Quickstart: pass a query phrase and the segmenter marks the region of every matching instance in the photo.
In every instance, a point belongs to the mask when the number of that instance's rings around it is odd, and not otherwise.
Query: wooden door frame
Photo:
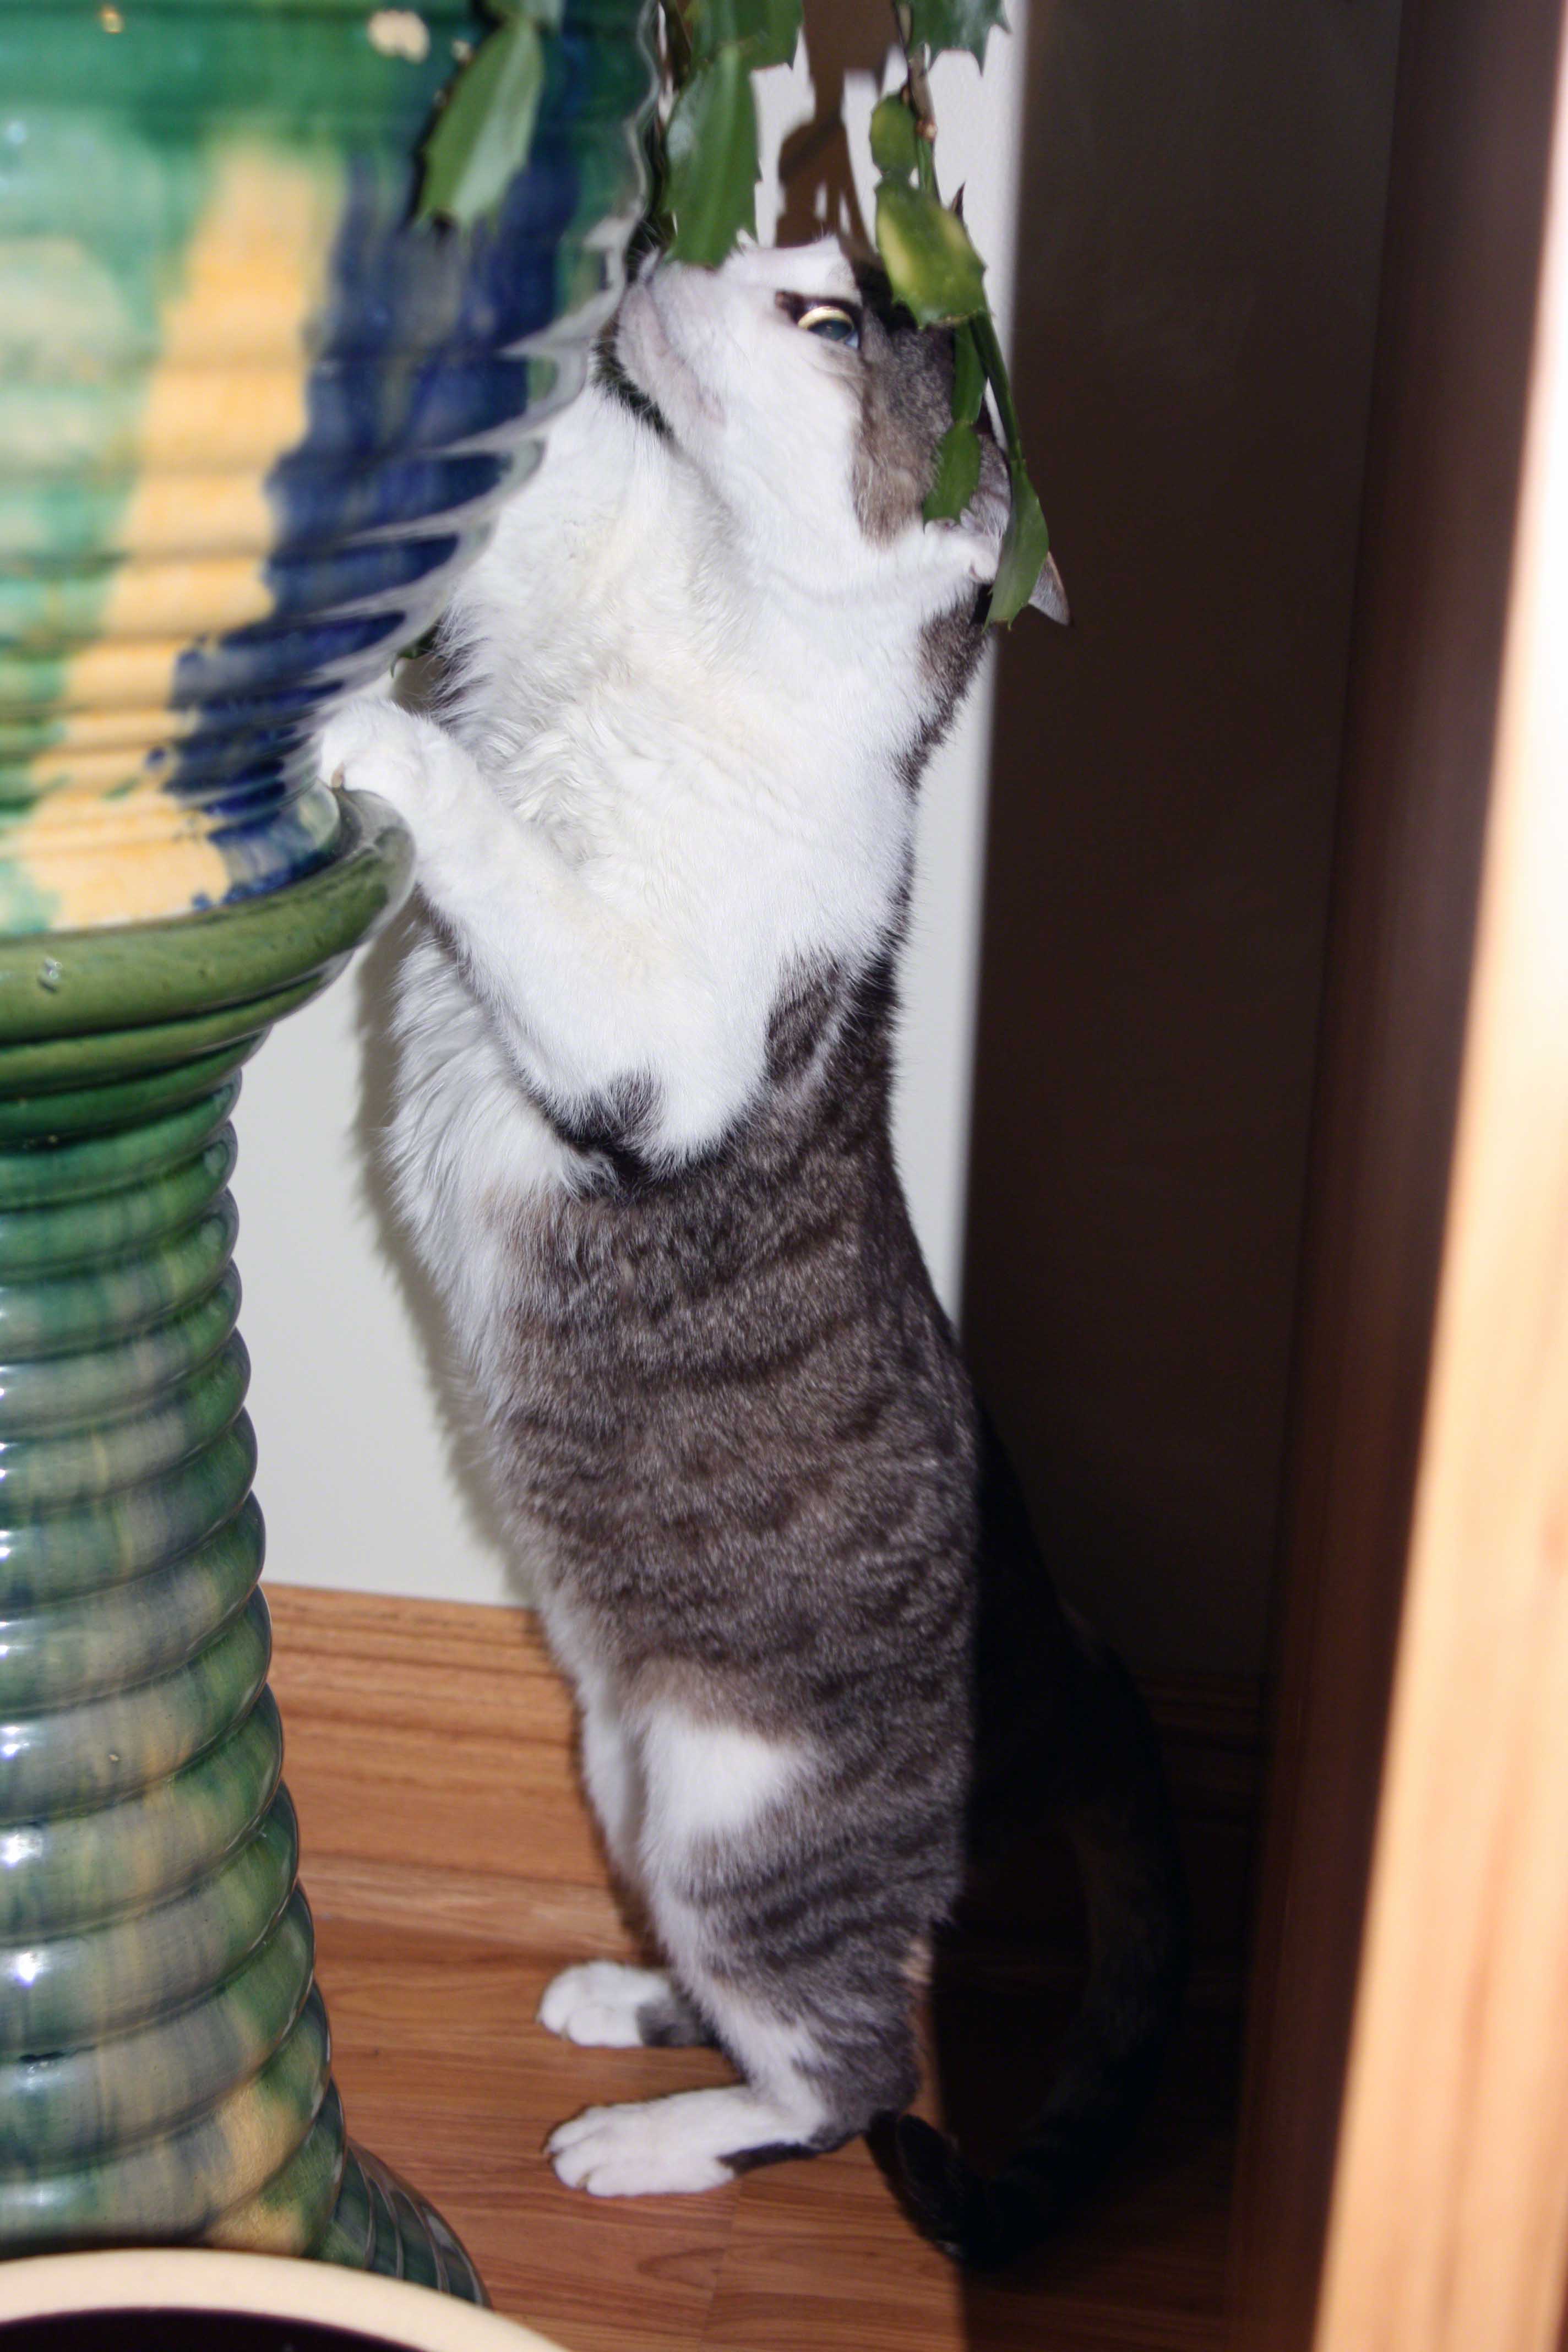
[[[1512,2135],[1498,2101],[1523,2061],[1522,2028],[1544,2026],[1568,1885],[1568,1818],[1556,1821],[1552,1766],[1568,1790],[1568,1622],[1557,1610],[1568,1499],[1549,1415],[1568,1413],[1563,1366],[1568,1312],[1568,995],[1541,891],[1568,933],[1568,872],[1554,801],[1568,793],[1568,729],[1545,686],[1548,618],[1564,556],[1538,525],[1568,431],[1562,342],[1568,125],[1562,88],[1563,0],[1406,0],[1365,499],[1282,1563],[1283,1635],[1240,2163],[1235,2300],[1237,2352],[1542,2352],[1556,2341],[1568,2181],[1568,2033],[1547,2034],[1538,2060],[1552,2130]],[[1516,1475],[1496,1475],[1505,1401]],[[1553,240],[1543,237],[1554,142]]]

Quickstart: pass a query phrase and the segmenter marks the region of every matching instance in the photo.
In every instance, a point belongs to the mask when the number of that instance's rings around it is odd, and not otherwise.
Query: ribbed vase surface
[[[464,234],[411,224],[416,152],[438,94],[494,19],[454,0],[408,9],[323,0],[0,0],[0,933],[159,918],[281,886],[326,859],[338,838],[335,803],[310,765],[310,735],[324,698],[371,677],[432,620],[500,495],[537,459],[529,426],[581,382],[589,331],[612,289],[639,180],[630,121],[648,89],[636,0],[566,0],[560,29],[546,37],[547,76],[531,155],[493,222]]]
[[[492,222],[462,233],[412,225],[416,150],[439,93],[494,18],[453,0],[414,8],[311,0],[0,0],[0,2253],[86,2242],[188,2240],[314,2255],[481,2297],[476,2272],[439,2214],[344,2134],[268,1672],[268,1633],[230,1188],[238,1072],[274,1021],[312,998],[409,887],[411,845],[386,809],[337,796],[315,772],[310,745],[325,705],[376,674],[432,620],[500,499],[539,460],[538,424],[582,383],[641,192],[635,121],[649,89],[639,0],[563,0],[531,153]]]

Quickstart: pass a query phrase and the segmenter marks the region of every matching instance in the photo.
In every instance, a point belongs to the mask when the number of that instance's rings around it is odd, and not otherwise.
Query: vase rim
[[[406,830],[385,804],[368,796],[340,794],[342,821],[338,845],[330,859],[300,880],[268,892],[192,913],[84,929],[15,933],[0,940],[0,1045],[135,1029],[273,995],[345,957],[403,903],[412,878],[413,845]]]
[[[303,2259],[197,2248],[135,2249],[13,2258],[0,2266],[0,2332],[11,2322],[81,2314],[178,2309],[279,2318],[337,2327],[408,2352],[559,2352],[546,2338],[508,2318],[405,2280],[396,2280]]]

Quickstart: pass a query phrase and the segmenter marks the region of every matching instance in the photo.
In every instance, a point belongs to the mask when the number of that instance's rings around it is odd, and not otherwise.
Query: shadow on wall
[[[360,1099],[353,1131],[362,1191],[380,1254],[391,1269],[430,1377],[450,1475],[473,1538],[504,1560],[520,1601],[531,1600],[524,1576],[512,1561],[515,1548],[508,1538],[481,1455],[475,1415],[457,1361],[445,1308],[397,1215],[382,1148],[395,1108],[397,1053],[391,1025],[397,966],[419,918],[409,906],[359,959],[353,979],[361,1079]]]
[[[810,243],[830,225],[868,248],[874,241],[859,205],[842,111],[847,77],[861,72],[879,82],[892,39],[890,16],[879,0],[840,0],[840,5],[811,5],[805,9],[805,34],[814,96],[814,117],[784,138],[778,161],[783,199],[774,241],[781,245]]]
[[[1263,1654],[1280,1468],[1393,96],[1398,0],[1260,10],[1241,0],[1190,8],[1164,0],[1039,0],[1031,16],[1015,364],[1031,461],[1072,600],[1075,628],[1047,642],[1017,627],[1002,658],[994,737],[964,1307],[968,1350],[1069,1591],[1144,1671],[1256,1671]]]

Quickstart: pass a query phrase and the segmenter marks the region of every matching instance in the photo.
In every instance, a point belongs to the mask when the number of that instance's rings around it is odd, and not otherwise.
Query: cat
[[[401,1209],[445,1297],[482,1414],[510,1529],[579,1707],[583,1774],[615,1870],[642,1905],[662,1969],[590,1961],[555,1978],[538,2016],[568,2042],[611,2046],[719,2042],[738,2083],[584,2112],[547,2142],[559,2179],[603,2196],[708,2189],[762,2162],[828,2149],[890,2117],[916,2214],[964,2260],[1001,2261],[1039,2234],[1130,2123],[1170,2028],[1183,1973],[1183,1887],[1152,1738],[1121,1669],[1063,1613],[914,1242],[889,1138],[894,1004],[920,772],[976,667],[1007,509],[1006,463],[987,436],[981,485],[961,521],[924,525],[921,512],[951,408],[952,336],[918,328],[831,238],[805,248],[741,250],[716,272],[652,261],[626,289],[593,382],[553,425],[542,470],[509,505],[442,623],[435,713],[362,698],[328,722],[320,756],[334,782],[388,799],[413,829],[426,921],[400,976],[400,1090],[388,1148]],[[911,2012],[931,1937],[954,1904],[970,1843],[1057,1801],[1082,1847],[1096,1958],[1050,2105],[1000,2179],[982,2181],[941,2136],[905,2115],[918,2085]],[[1067,618],[1054,564],[1035,601]]]

